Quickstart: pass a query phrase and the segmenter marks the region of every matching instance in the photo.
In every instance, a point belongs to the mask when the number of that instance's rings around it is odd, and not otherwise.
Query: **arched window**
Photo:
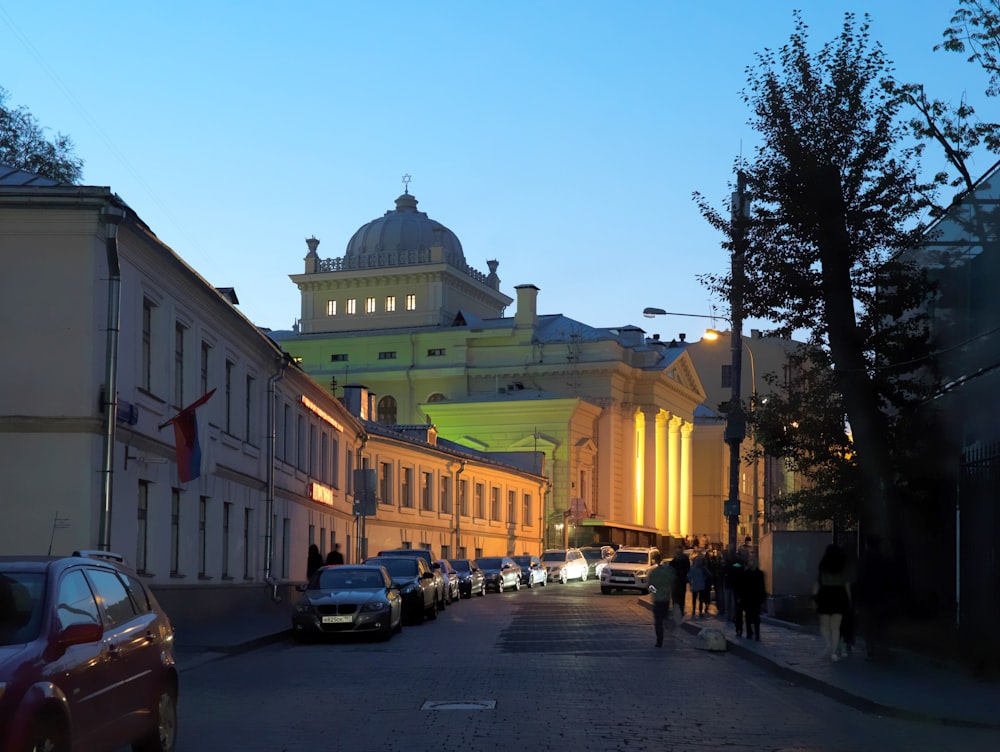
[[[397,401],[391,396],[385,396],[379,400],[377,410],[377,420],[382,423],[387,424],[397,424]]]
[[[438,393],[433,393],[428,397],[427,402],[430,403],[445,401],[447,399],[444,394]]]

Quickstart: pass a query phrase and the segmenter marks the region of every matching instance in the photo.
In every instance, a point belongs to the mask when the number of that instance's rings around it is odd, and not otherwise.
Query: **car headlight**
[[[415,583],[409,583],[402,588],[400,592],[404,595],[410,595],[419,591],[420,590],[419,586]]]
[[[388,604],[380,601],[371,602],[364,605],[361,610],[364,612],[377,612],[386,610],[388,608]]]

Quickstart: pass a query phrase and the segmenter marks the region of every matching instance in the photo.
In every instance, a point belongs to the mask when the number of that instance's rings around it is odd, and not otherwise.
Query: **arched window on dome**
[[[391,425],[397,423],[397,402],[393,396],[385,396],[378,401],[377,412],[377,418],[378,422]]]
[[[427,403],[432,403],[445,401],[447,399],[444,394],[438,393],[432,393],[427,399]]]

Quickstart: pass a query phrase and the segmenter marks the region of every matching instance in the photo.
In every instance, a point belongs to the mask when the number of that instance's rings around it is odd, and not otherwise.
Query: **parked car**
[[[459,581],[459,591],[461,597],[469,598],[474,594],[481,596],[486,596],[485,578],[473,560],[465,559],[450,559],[449,562],[455,569],[458,575]]]
[[[544,587],[547,582],[546,570],[537,556],[523,555],[511,557],[521,570],[521,584],[529,588],[533,588],[535,584],[539,584]]]
[[[519,590],[521,583],[521,569],[509,556],[498,557],[481,557],[476,559],[476,564],[483,574],[486,588],[501,593],[508,589]]]
[[[424,560],[434,575],[436,595],[436,605],[438,610],[444,610],[449,601],[447,584],[444,576],[440,571],[436,563],[437,561],[430,549],[391,549],[378,552],[378,556],[401,556],[418,557]]]
[[[602,594],[608,594],[615,590],[632,589],[644,593],[648,592],[648,574],[656,565],[653,560],[653,556],[660,552],[654,547],[621,547],[615,553],[611,560],[604,569],[601,576],[601,590]]]
[[[0,750],[117,749],[128,745],[140,752],[168,752],[175,749],[177,728],[178,674],[174,659],[174,630],[166,613],[121,556],[103,551],[79,551],[68,557],[0,556]]]
[[[437,606],[438,598],[434,574],[423,558],[402,556],[378,556],[367,559],[364,564],[384,567],[393,583],[398,588],[401,597],[404,619],[411,623],[421,623],[426,619],[434,620],[437,616]]]
[[[435,562],[446,582],[447,600],[450,603],[460,600],[459,581],[459,577],[457,572],[447,560],[442,559]]]
[[[588,576],[588,566],[582,552],[577,548],[567,548],[563,549],[547,549],[540,558],[546,569],[548,581],[558,581],[564,584],[569,580],[574,579],[586,580]]]
[[[588,562],[588,576],[600,579],[601,572],[614,554],[615,549],[610,546],[588,546],[579,548]]]
[[[354,633],[374,633],[379,639],[388,640],[402,628],[402,599],[399,588],[395,585],[384,567],[375,565],[333,565],[320,567],[307,584],[296,587],[303,595],[296,604],[292,617],[292,628],[296,637],[300,637]]]

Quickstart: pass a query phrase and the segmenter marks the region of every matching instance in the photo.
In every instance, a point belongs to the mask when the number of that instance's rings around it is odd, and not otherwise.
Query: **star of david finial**
[[[408,186],[411,181],[411,175],[405,173],[402,177],[402,181],[404,185],[404,193],[408,195]]]

